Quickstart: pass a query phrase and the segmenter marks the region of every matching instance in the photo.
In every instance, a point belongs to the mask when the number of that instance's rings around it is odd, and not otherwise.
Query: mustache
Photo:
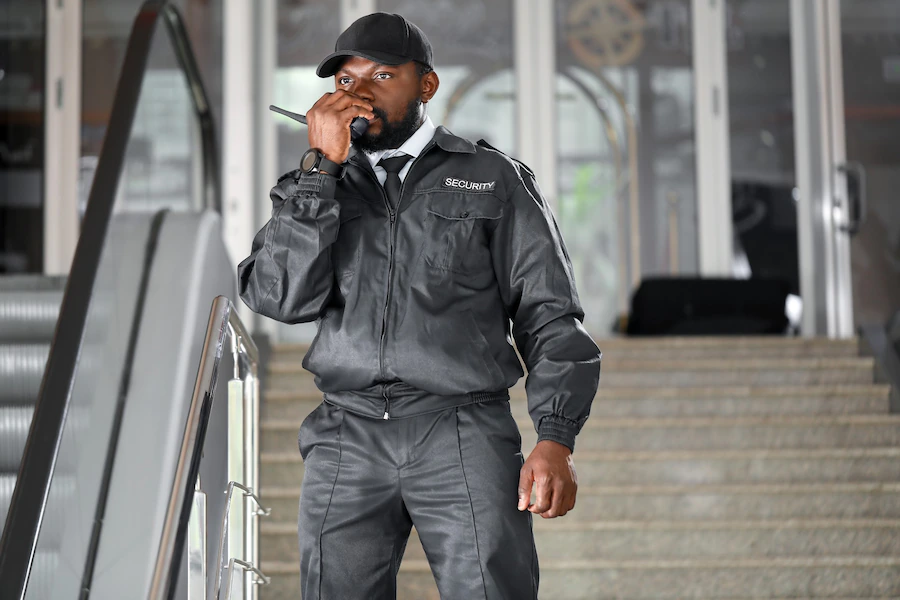
[[[374,113],[375,117],[380,119],[384,122],[388,122],[388,117],[386,111],[378,107],[373,107],[372,112]]]

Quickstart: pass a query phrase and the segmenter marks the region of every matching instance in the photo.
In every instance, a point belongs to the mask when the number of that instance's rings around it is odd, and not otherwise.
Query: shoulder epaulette
[[[526,165],[519,160],[504,153],[491,145],[483,139],[479,139],[476,143],[480,146],[490,149],[499,153],[505,156],[515,163],[523,168],[533,177],[535,176],[533,171]]]

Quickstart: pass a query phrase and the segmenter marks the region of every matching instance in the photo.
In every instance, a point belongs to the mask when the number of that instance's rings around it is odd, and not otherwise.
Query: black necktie
[[[412,157],[405,154],[401,154],[392,158],[379,160],[378,165],[385,169],[387,174],[384,186],[387,196],[392,208],[396,209],[399,202],[401,183],[399,173]]]

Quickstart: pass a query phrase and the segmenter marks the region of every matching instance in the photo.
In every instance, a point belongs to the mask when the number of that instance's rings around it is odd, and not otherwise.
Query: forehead
[[[357,73],[378,70],[391,70],[398,71],[408,67],[413,63],[411,62],[400,65],[386,65],[372,61],[362,57],[352,56],[345,60],[336,73],[336,76],[342,72],[353,73]]]

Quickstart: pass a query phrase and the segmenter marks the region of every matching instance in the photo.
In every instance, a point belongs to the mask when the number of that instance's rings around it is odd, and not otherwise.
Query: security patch
[[[443,181],[443,187],[448,187],[471,191],[491,191],[495,189],[496,181],[486,182],[475,182],[449,177]]]

